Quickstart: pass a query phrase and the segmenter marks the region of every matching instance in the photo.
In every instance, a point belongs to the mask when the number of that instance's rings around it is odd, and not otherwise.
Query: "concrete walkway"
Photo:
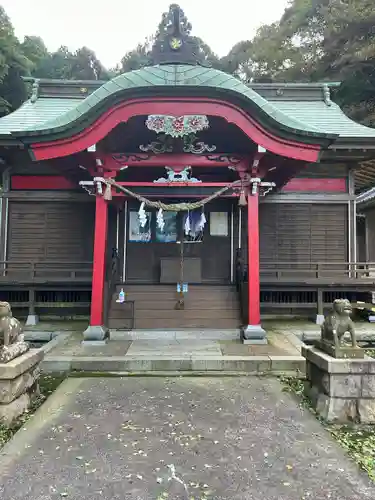
[[[348,458],[309,412],[301,410],[290,394],[283,393],[277,380],[252,378],[113,378],[71,379],[65,382],[0,454],[0,498],[10,500],[51,500],[63,498],[70,500],[225,500],[363,500],[375,498],[375,488]]]

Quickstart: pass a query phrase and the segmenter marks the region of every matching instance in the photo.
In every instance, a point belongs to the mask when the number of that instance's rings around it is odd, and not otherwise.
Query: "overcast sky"
[[[85,45],[96,52],[97,56],[106,67],[113,67],[121,60],[122,56],[155,31],[162,12],[166,10],[172,1],[167,0],[16,0],[0,0],[0,4],[4,7],[13,24],[17,36],[22,40],[25,35],[37,35],[42,37],[49,50],[54,51],[63,44],[73,50]],[[220,56],[225,55],[236,42],[251,38],[259,26],[278,19],[287,5],[288,0],[230,0],[221,2],[217,0],[181,0],[180,4],[193,26],[194,34],[201,37]]]

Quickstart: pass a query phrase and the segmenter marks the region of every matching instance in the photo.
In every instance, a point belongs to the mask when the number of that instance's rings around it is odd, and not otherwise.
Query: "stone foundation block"
[[[306,360],[306,374],[305,393],[310,399],[318,414],[330,423],[344,423],[355,422],[367,424],[375,424],[375,359],[366,356],[362,359],[340,359],[334,358],[314,347],[302,346],[302,355]]]
[[[353,422],[357,421],[357,408],[355,399],[330,397],[324,394],[319,394],[316,403],[316,411],[322,418],[329,422],[335,423],[344,422]]]
[[[364,424],[374,424],[375,422],[375,399],[360,399],[358,402],[358,411],[360,422]]]
[[[44,356],[44,352],[40,349],[30,349],[27,353],[12,360],[7,363],[0,363],[0,380],[14,379],[29,370],[42,361]]]
[[[34,397],[39,394],[39,386],[38,381],[40,373],[40,364],[44,355],[44,351],[35,349],[28,352],[6,363],[0,363],[0,421],[3,425],[10,426],[19,417],[28,410]]]
[[[11,379],[5,380],[0,380],[0,404],[8,404],[32,388],[35,384],[39,378],[40,374],[40,366],[36,364],[36,367],[34,367],[28,371],[12,380]]]
[[[7,426],[11,426],[13,422],[26,412],[29,408],[31,403],[31,398],[29,393],[24,393],[12,402],[8,404],[0,404],[0,421],[3,425]]]

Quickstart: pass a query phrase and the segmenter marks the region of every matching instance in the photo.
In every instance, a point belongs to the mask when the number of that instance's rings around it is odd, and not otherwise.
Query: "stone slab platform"
[[[178,500],[194,499],[241,500],[374,500],[375,487],[331,438],[309,411],[301,409],[290,394],[283,392],[278,380],[253,378],[134,378],[128,379],[118,378],[72,379],[65,381],[0,454],[0,499],[33,500],[66,498],[70,500],[155,500],[159,498]]]
[[[305,363],[296,346],[289,342],[283,342],[278,339],[266,346],[245,346],[239,341],[182,340],[148,341],[120,341],[110,340],[107,344],[98,346],[82,345],[80,336],[73,335],[68,338],[64,337],[56,338],[51,342],[55,345],[50,349],[45,345],[46,356],[42,366],[43,372],[67,372],[71,371],[125,373],[167,372],[241,372],[249,374],[266,373],[290,373],[294,374],[303,373],[305,368]]]
[[[276,375],[284,373],[293,374],[300,374],[305,372],[305,360],[300,356],[249,356],[245,357],[237,356],[192,356],[188,357],[168,356],[144,356],[140,357],[134,356],[90,356],[82,357],[54,356],[50,355],[45,358],[42,364],[42,370],[46,373],[78,371],[80,372],[129,373],[182,372],[238,372],[250,374],[272,374]]]

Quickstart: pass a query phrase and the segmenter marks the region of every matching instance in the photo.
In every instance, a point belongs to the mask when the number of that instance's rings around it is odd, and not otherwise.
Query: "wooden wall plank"
[[[348,253],[348,241],[347,204],[309,204],[305,203],[285,204],[260,204],[260,256],[261,262],[280,261],[294,263],[302,262],[335,261],[342,262],[347,261]],[[242,225],[242,246],[246,256],[247,242],[247,221],[246,212],[243,210]]]
[[[9,205],[8,248],[7,260],[36,260],[40,262],[67,261],[88,261],[92,260],[94,226],[94,204],[86,204],[67,202],[21,202],[10,200]]]

